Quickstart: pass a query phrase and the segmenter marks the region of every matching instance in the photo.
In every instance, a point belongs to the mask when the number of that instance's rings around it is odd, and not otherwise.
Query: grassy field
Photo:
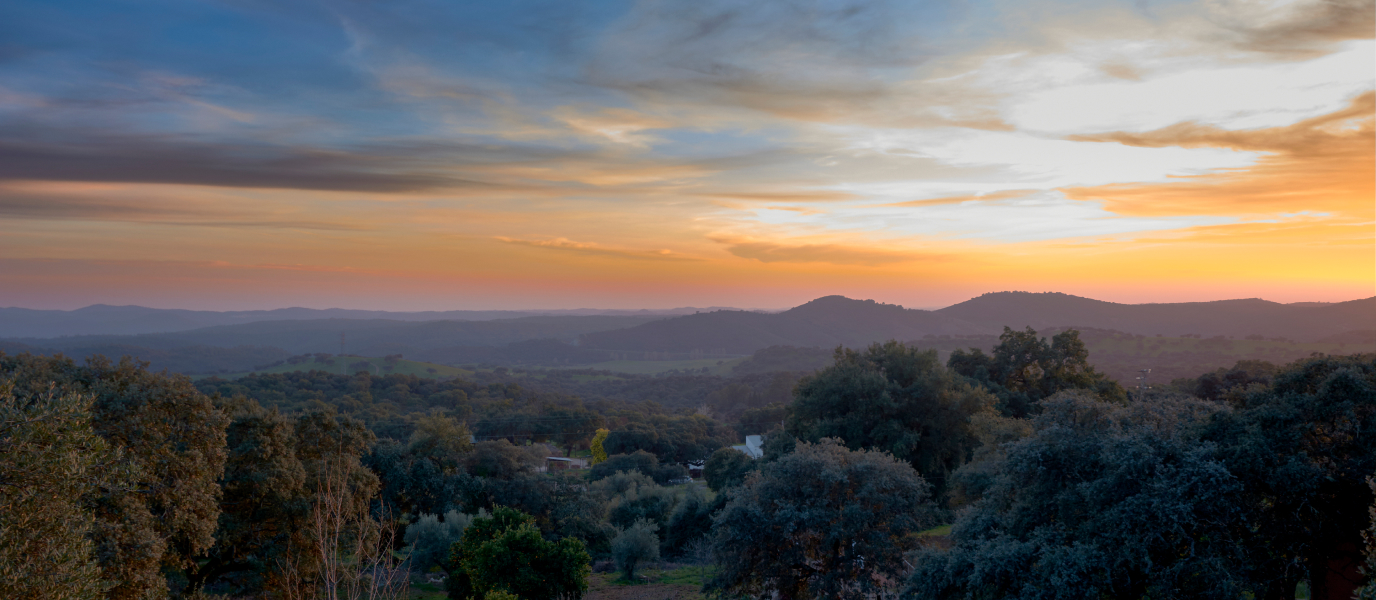
[[[636,582],[624,581],[620,573],[595,573],[589,579],[589,591],[584,600],[700,600],[706,597],[700,592],[704,581],[711,576],[711,567],[684,565],[662,565],[667,568],[648,568],[638,573]]]
[[[388,361],[383,358],[348,356],[333,356],[325,362],[316,362],[312,359],[294,364],[286,363],[252,371],[217,375],[223,379],[232,379],[251,374],[273,374],[317,370],[340,374],[346,373],[351,374],[363,369],[356,367],[357,363],[366,362],[368,371],[375,375],[395,374],[410,375],[425,378],[465,377],[472,375],[472,371],[456,367],[402,359],[394,361]]]

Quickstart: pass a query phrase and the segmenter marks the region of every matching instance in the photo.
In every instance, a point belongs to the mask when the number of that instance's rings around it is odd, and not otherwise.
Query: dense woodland
[[[897,341],[826,352],[776,348],[731,379],[694,376],[623,378],[595,371],[543,371],[534,376],[498,369],[453,379],[311,371],[196,381],[150,371],[139,362],[0,354],[0,596],[18,598],[311,597],[400,598],[416,573],[443,573],[450,598],[581,598],[594,566],[630,577],[656,560],[712,564],[703,592],[722,598],[1291,598],[1303,581],[1316,599],[1376,594],[1366,575],[1376,564],[1372,549],[1376,460],[1376,355],[1316,355],[1287,364],[1243,362],[1147,389],[1125,388],[1093,365],[1085,343],[1074,329],[1043,337],[1030,330],[1005,330],[990,347],[938,350]],[[590,455],[592,469],[545,472],[547,456]],[[755,459],[729,447],[751,434],[764,434],[763,457]],[[701,462],[705,484],[687,483],[689,465]]]

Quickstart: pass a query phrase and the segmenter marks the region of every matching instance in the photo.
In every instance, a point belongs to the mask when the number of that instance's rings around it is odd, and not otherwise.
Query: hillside
[[[934,312],[979,326],[989,333],[998,333],[1004,325],[1020,329],[1029,326],[1039,330],[1059,326],[1110,329],[1134,334],[1175,336],[1197,334],[1209,337],[1220,335],[1236,337],[1255,335],[1311,341],[1345,332],[1376,329],[1376,297],[1333,304],[1311,303],[1282,304],[1258,299],[1248,299],[1166,304],[1119,304],[1057,293],[1000,292],[987,294]]]
[[[1307,303],[1288,305],[1252,299],[1194,303],[1125,305],[1055,293],[1004,292],[989,294],[937,311],[912,310],[893,305],[828,296],[778,314],[736,311],[704,313],[662,320],[623,330],[590,333],[581,336],[581,346],[592,349],[646,352],[672,352],[713,351],[744,355],[772,345],[811,347],[859,346],[888,339],[912,340],[931,335],[998,335],[1005,326],[1043,330],[1058,327],[1110,329],[1134,335],[1264,337],[1309,342],[1350,332],[1376,329],[1376,298],[1331,304]]]
[[[98,304],[74,310],[39,310],[20,308],[0,308],[0,338],[52,338],[64,336],[123,335],[178,332],[211,327],[263,322],[338,319],[420,322],[433,321],[488,321],[537,316],[568,317],[593,316],[659,317],[689,314],[703,310],[719,309],[680,308],[656,310],[578,309],[514,311],[510,310],[393,312],[368,310],[287,308],[271,310],[233,311],[200,311],[177,309],[159,309],[136,306],[115,306]]]
[[[838,345],[858,346],[885,339],[913,339],[929,334],[964,334],[981,332],[978,327],[931,311],[914,310],[867,300],[853,300],[838,296],[827,296],[776,314],[739,311],[722,311],[677,317],[622,330],[591,333],[581,336],[579,344],[587,348],[623,351],[688,353],[701,352],[745,355],[770,346],[785,346],[833,348]]]

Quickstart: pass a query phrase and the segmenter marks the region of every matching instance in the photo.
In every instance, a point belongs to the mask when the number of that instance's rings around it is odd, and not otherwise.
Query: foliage
[[[955,545],[948,551],[928,548],[918,557],[905,596],[912,598],[1240,598],[1255,574],[1240,536],[1246,521],[1241,484],[1216,457],[1214,445],[1198,442],[1195,426],[1222,409],[1216,405],[1192,400],[1156,400],[1123,406],[1105,403],[1090,394],[1062,394],[1045,401],[1031,437],[1011,443],[992,474],[993,481],[980,499],[961,515],[950,534]]]
[[[220,400],[219,406],[232,417],[227,432],[227,460],[220,484],[223,491],[220,520],[216,533],[216,544],[198,562],[198,567],[189,574],[189,588],[194,591],[215,580],[234,573],[249,572],[251,576],[239,582],[239,587],[249,590],[262,589],[271,572],[292,553],[305,551],[305,542],[296,534],[305,526],[311,495],[306,486],[306,470],[297,455],[294,420],[274,410],[264,409],[251,399]]]
[[[1203,399],[1214,400],[1230,400],[1234,403],[1238,402],[1249,387],[1256,385],[1268,386],[1279,369],[1276,365],[1265,361],[1255,360],[1238,361],[1230,370],[1221,368],[1195,378],[1171,383],[1177,387],[1187,387],[1186,392]]]
[[[698,485],[688,487],[683,496],[676,505],[663,529],[662,549],[665,554],[672,557],[684,556],[692,551],[694,545],[705,541],[711,533],[714,517],[726,504],[728,494],[717,494],[715,500],[708,500],[707,495]]]
[[[736,428],[742,436],[761,434],[780,427],[787,417],[787,409],[784,403],[772,403],[764,407],[747,409],[740,414]],[[790,396],[786,401],[792,401]]]
[[[715,450],[729,443],[734,439],[735,433],[713,420],[695,414],[691,415],[649,415],[643,421],[631,422],[617,430],[608,434],[602,446],[607,453],[614,455],[643,451],[654,454],[661,463],[678,463],[703,460]]]
[[[48,600],[102,597],[113,584],[101,578],[101,571],[90,536],[95,522],[89,501],[102,490],[127,486],[137,475],[119,453],[94,432],[91,423],[92,397],[75,393],[48,392],[15,394],[11,383],[0,380],[0,597]]]
[[[194,556],[211,548],[220,511],[220,488],[217,482],[225,464],[225,431],[230,419],[184,377],[150,374],[144,365],[126,358],[115,364],[100,356],[92,358],[83,367],[64,357],[0,356],[0,373],[13,379],[15,395],[30,396],[54,388],[61,394],[80,393],[94,396],[91,423],[95,432],[128,461],[138,477],[131,486],[105,488],[92,500],[96,519],[91,534],[104,579],[115,584],[106,596],[117,600],[167,594],[167,584],[161,569],[192,569]]]
[[[595,482],[591,489],[609,499],[606,511],[606,521],[614,527],[625,528],[642,519],[661,525],[665,523],[671,514],[676,501],[676,495],[673,489],[660,486],[639,473],[633,472],[618,472],[612,476]]]
[[[800,443],[796,451],[768,464],[736,491],[716,520],[713,552],[719,571],[706,586],[706,591],[754,597],[809,598],[865,598],[884,591],[904,569],[903,553],[911,548],[910,535],[936,523],[937,511],[929,496],[930,486],[910,466],[884,452],[868,450],[850,451],[837,441],[828,439],[816,444]]]
[[[438,516],[430,514],[422,514],[417,520],[406,528],[404,539],[409,548],[408,560],[412,569],[423,572],[429,571],[433,567],[442,566],[448,558],[449,548],[461,539],[463,531],[471,522],[474,517],[454,511],[448,511],[441,522]]]
[[[1006,326],[991,356],[974,347],[968,353],[958,349],[950,355],[947,365],[950,369],[983,385],[998,397],[1000,412],[1010,416],[1021,417],[1036,412],[1038,402],[1062,390],[1075,389],[1090,390],[1106,400],[1121,401],[1127,397],[1121,386],[1088,364],[1088,351],[1077,330],[1068,330],[1053,336],[1049,343],[1030,327],[1020,332]]]
[[[449,562],[450,579],[446,580],[450,598],[459,599],[482,598],[494,590],[504,591],[528,600],[561,600],[581,598],[587,589],[587,577],[590,571],[588,554],[580,541],[568,537],[555,542],[546,541],[534,526],[531,516],[511,508],[497,507],[490,516],[476,516],[459,541],[452,547]]]
[[[713,491],[720,492],[728,488],[737,486],[743,483],[748,474],[756,469],[755,461],[740,451],[729,447],[717,450],[709,458],[704,466],[703,476],[707,484]]]
[[[1366,559],[1361,571],[1367,578],[1367,583],[1358,590],[1357,600],[1376,600],[1376,500],[1374,500],[1369,510],[1369,527],[1363,534],[1366,544]],[[1376,477],[1367,477],[1367,484],[1376,497]]]
[[[616,454],[597,464],[590,469],[589,480],[596,481],[621,471],[629,472],[634,471],[639,472],[651,478],[657,483],[664,485],[676,479],[687,477],[688,473],[685,467],[675,464],[661,464],[655,455],[639,450],[629,454]]]
[[[429,414],[416,418],[414,432],[411,436],[407,451],[414,456],[427,458],[433,461],[448,475],[456,471],[462,458],[473,449],[468,429],[465,424],[437,410],[433,410]]]
[[[590,444],[592,455],[592,464],[595,465],[605,461],[609,458],[603,444],[610,433],[608,429],[600,428],[596,432]]]
[[[824,438],[838,438],[850,449],[871,448],[885,451],[909,463],[942,492],[949,473],[965,462],[977,443],[969,424],[972,415],[989,410],[994,400],[985,392],[968,385],[938,363],[936,351],[925,351],[893,341],[872,345],[863,352],[838,348],[833,365],[800,382],[787,422],[787,432],[800,440],[816,442]]]
[[[625,579],[632,582],[635,578],[635,570],[639,564],[659,559],[659,538],[654,534],[658,529],[656,523],[643,519],[638,519],[623,530],[612,540],[612,554],[618,569],[622,572]]]
[[[1308,580],[1315,598],[1344,593],[1328,589],[1331,570],[1341,564],[1360,564],[1361,525],[1367,518],[1373,494],[1364,479],[1376,470],[1376,354],[1342,357],[1318,356],[1289,365],[1276,373],[1270,386],[1256,388],[1236,398],[1236,410],[1219,413],[1210,423],[1204,438],[1218,444],[1227,467],[1247,488],[1243,504],[1250,508],[1255,533],[1249,541],[1259,561],[1255,568],[1271,576],[1264,582],[1268,590],[1293,590],[1297,581]]]
[[[532,473],[537,465],[543,462],[545,453],[541,447],[533,454],[513,445],[505,439],[480,442],[473,445],[472,451],[463,459],[467,472],[475,476],[501,480],[511,480],[523,474]]]

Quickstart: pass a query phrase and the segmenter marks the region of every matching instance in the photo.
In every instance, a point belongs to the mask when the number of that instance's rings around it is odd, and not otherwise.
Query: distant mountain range
[[[452,320],[463,321],[485,321],[537,316],[616,316],[659,317],[685,315],[703,311],[736,310],[723,307],[698,308],[690,307],[650,310],[582,309],[512,311],[507,310],[398,312],[340,309],[287,308],[272,310],[238,311],[201,311],[98,304],[70,311],[15,308],[0,308],[0,338],[47,338],[82,335],[127,335],[177,332],[210,327],[272,321],[338,319],[378,319],[413,322]]]
[[[1091,327],[1142,335],[1265,336],[1308,342],[1351,331],[1376,330],[1376,297],[1333,304],[1306,303],[1282,304],[1255,299],[1165,304],[1119,304],[1057,293],[1000,292],[988,294],[936,311],[907,309],[897,306],[830,295],[780,313],[770,314],[739,311],[722,311],[690,315],[655,321],[627,329],[583,334],[581,344],[588,348],[631,351],[676,352],[711,349],[742,354],[775,345],[810,347],[857,346],[888,339],[913,340],[932,335],[984,335],[1001,333],[1003,327],[1045,329],[1056,327]]]
[[[1056,293],[1001,292],[988,294],[939,310],[922,310],[838,296],[823,297],[780,313],[733,310],[602,311],[621,314],[523,316],[516,318],[492,318],[517,313],[500,311],[458,311],[439,313],[381,313],[365,311],[294,309],[224,313],[99,306],[73,311],[30,311],[0,308],[0,332],[40,332],[166,328],[189,328],[161,333],[50,336],[1,334],[0,351],[143,357],[156,367],[190,373],[242,371],[295,354],[344,352],[366,356],[401,354],[413,359],[450,364],[587,364],[616,359],[674,359],[743,356],[773,345],[812,348],[857,347],[884,340],[914,341],[959,338],[990,340],[1007,326],[1019,329],[1030,326],[1041,332],[1068,327],[1118,331],[1136,335],[1284,338],[1299,342],[1326,340],[1367,345],[1376,329],[1376,297],[1348,302],[1282,304],[1255,299],[1173,304],[1118,304]],[[255,319],[249,322],[190,328],[201,321]],[[375,318],[376,313],[405,318]]]

